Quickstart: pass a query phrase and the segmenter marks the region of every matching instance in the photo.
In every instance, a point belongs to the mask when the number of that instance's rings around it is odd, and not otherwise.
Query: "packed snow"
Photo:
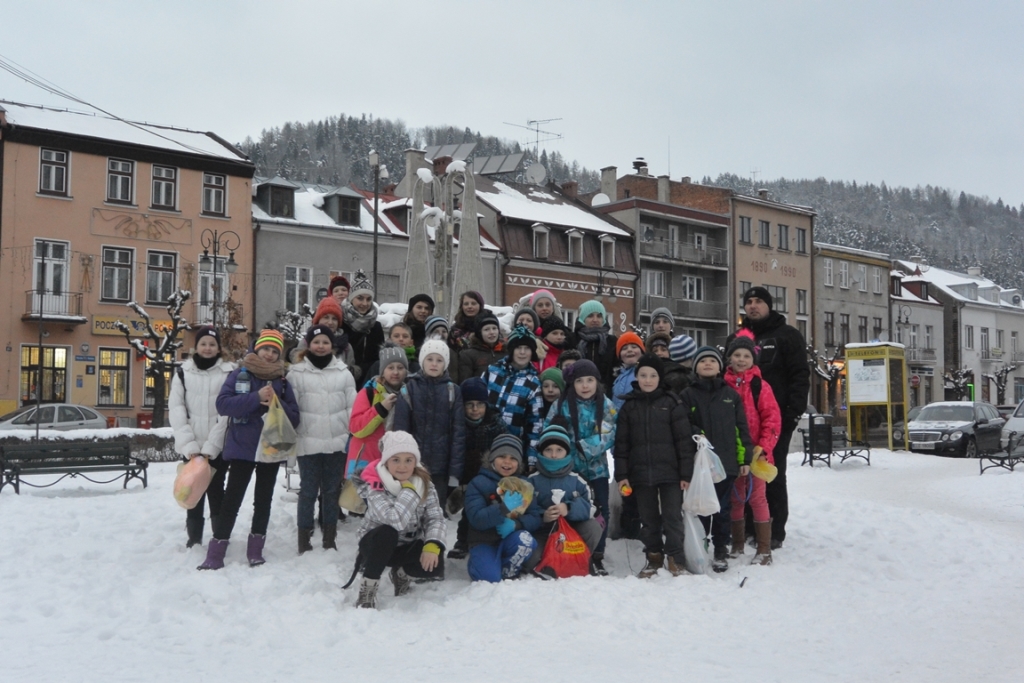
[[[379,612],[355,609],[356,589],[342,590],[355,558],[356,521],[341,526],[338,552],[320,550],[296,556],[295,497],[279,479],[263,567],[249,569],[243,555],[252,505],[243,506],[223,571],[197,572],[206,547],[185,550],[184,512],[172,500],[173,463],[152,464],[149,489],[66,480],[51,488],[0,492],[0,610],[5,628],[4,681],[141,680],[273,681],[339,678],[346,681],[525,681],[567,677],[574,680],[811,681],[1018,681],[1024,593],[1019,571],[1024,559],[1024,472],[993,471],[979,477],[975,461],[875,450],[870,467],[861,462],[800,468],[800,454],[791,454],[789,538],[770,567],[750,567],[751,550],[722,575],[632,578],[644,563],[637,541],[611,541],[606,562],[612,576],[546,582],[531,578],[494,585],[469,583],[464,561],[449,561],[445,582],[415,586],[409,596],[394,598],[387,577],[382,580]]]

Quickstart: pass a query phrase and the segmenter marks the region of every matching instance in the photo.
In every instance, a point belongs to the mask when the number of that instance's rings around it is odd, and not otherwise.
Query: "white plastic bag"
[[[714,483],[718,483],[726,479],[727,475],[723,464],[720,458],[714,450],[710,443],[705,439],[706,448],[709,458],[712,480]]]
[[[696,515],[689,512],[684,511],[684,560],[686,570],[692,574],[706,574],[709,561],[707,550],[706,533],[702,524]]]
[[[709,516],[717,513],[721,510],[712,475],[710,454],[714,454],[707,439],[701,435],[695,435],[694,440],[699,444],[695,458],[693,475],[689,487],[684,493],[682,509],[687,512],[702,516]]]

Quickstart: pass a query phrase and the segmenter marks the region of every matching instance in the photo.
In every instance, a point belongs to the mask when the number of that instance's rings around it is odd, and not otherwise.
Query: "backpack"
[[[750,384],[753,400],[753,404],[756,410],[759,406],[759,398],[762,386],[762,378],[756,376],[751,379]]]

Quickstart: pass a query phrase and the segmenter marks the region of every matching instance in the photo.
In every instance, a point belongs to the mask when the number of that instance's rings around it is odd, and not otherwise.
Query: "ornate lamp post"
[[[220,232],[215,230],[205,229],[202,233],[200,239],[204,249],[203,253],[199,258],[199,271],[205,273],[212,273],[213,277],[211,287],[213,295],[212,310],[212,327],[217,328],[217,318],[218,294],[220,287],[218,280],[219,262],[219,255],[222,248],[229,251],[229,256],[224,265],[224,269],[229,275],[237,272],[238,264],[234,257],[235,251],[240,247],[240,238],[238,234],[231,230]],[[211,259],[210,253],[211,249],[213,254]]]

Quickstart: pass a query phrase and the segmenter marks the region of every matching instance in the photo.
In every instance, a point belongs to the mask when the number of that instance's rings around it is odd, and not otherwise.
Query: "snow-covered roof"
[[[1003,308],[1018,311],[1024,310],[1024,306],[1019,299],[1017,303],[1013,303],[1013,297],[1021,295],[1018,290],[1005,288],[987,278],[944,269],[933,266],[926,266],[922,270],[919,264],[909,261],[896,260],[897,269],[909,274],[903,281],[908,282],[920,281],[936,287],[955,300],[996,308]]]
[[[920,297],[910,290],[901,284],[901,292],[899,295],[891,294],[890,296],[893,301],[902,302],[909,304],[922,304],[941,305],[940,302],[930,295],[926,298]],[[902,278],[907,278],[905,274],[899,271],[891,271],[892,274],[897,274]]]
[[[248,161],[242,153],[212,133],[149,123],[131,122],[89,112],[53,108],[0,100],[0,106],[9,125],[127,143],[177,152],[209,156],[236,161]]]
[[[603,233],[616,236],[628,237],[630,233],[616,226],[601,216],[553,194],[541,186],[529,185],[512,186],[501,182],[492,182],[481,176],[475,178],[477,199],[483,201],[493,209],[507,218],[513,218],[521,220]]]
[[[888,261],[890,254],[866,250],[850,247],[820,242],[815,242],[815,246],[820,248],[853,255],[858,255]]]

